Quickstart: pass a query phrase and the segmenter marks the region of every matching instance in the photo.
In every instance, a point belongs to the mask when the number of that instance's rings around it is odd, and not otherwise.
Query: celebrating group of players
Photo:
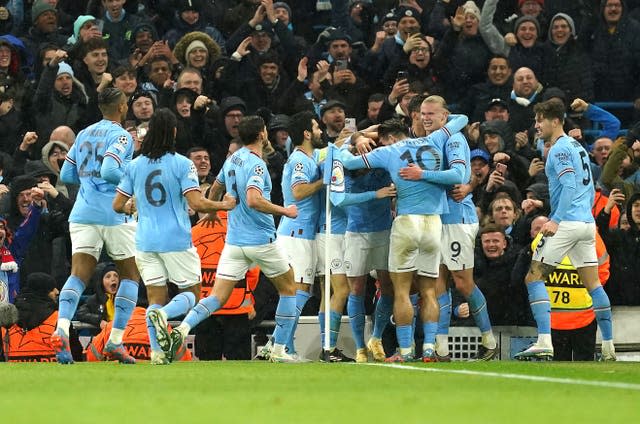
[[[322,149],[322,132],[313,112],[299,112],[292,117],[290,134],[294,148],[284,168],[282,183],[285,207],[270,203],[271,182],[263,156],[271,149],[263,118],[247,115],[238,126],[243,147],[228,158],[205,200],[199,192],[197,173],[189,160],[175,153],[175,119],[168,110],[157,110],[139,155],[133,162],[131,137],[118,124],[126,111],[126,98],[116,89],[109,89],[100,94],[100,106],[105,119],[80,132],[60,175],[63,181],[80,183],[81,189],[69,220],[73,249],[72,272],[60,295],[59,322],[52,341],[59,363],[73,363],[68,346],[69,323],[104,243],[116,264],[126,271],[115,301],[116,315],[105,355],[124,363],[135,362],[122,346],[122,332],[137,298],[138,268],[149,293],[148,324],[154,365],[169,363],[191,329],[223,305],[251,265],[256,263],[280,293],[272,342],[260,353],[274,362],[305,362],[296,352],[292,336],[316,275],[323,275],[325,259],[330,263],[331,294],[330,311],[320,311],[321,334],[329,330],[329,349],[324,351],[321,359],[332,362],[351,361],[336,346],[345,302],[356,346],[356,362],[387,358],[380,338],[393,313],[399,349],[386,360],[400,363],[414,359],[413,335],[417,312],[425,334],[421,360],[428,362],[449,360],[447,334],[451,305],[447,284],[450,277],[467,300],[483,339],[475,359],[488,361],[499,355],[483,294],[473,282],[474,244],[479,221],[470,195],[458,202],[447,195],[447,188],[470,180],[470,151],[461,130],[468,124],[466,116],[449,114],[443,98],[430,95],[421,105],[422,123],[428,135],[410,140],[401,121],[389,120],[370,132],[357,132],[338,142],[340,151]],[[539,335],[537,342],[516,356],[523,359],[552,357],[549,299],[543,281],[567,253],[590,292],[603,340],[603,359],[615,360],[609,301],[598,281],[595,252],[595,227],[591,213],[594,191],[583,148],[563,132],[564,107],[550,100],[535,107],[538,136],[552,144],[546,164],[552,207],[551,221],[545,225],[526,280],[529,297]],[[215,223],[215,209],[229,209],[227,241],[222,252],[212,294],[195,304],[199,291],[199,261],[191,242],[187,204],[196,211],[211,212],[206,218]],[[344,189],[331,194],[330,233],[326,227],[323,177],[323,160],[335,160],[346,168]],[[366,344],[364,338],[366,279],[375,270],[382,293],[376,305],[373,334]],[[175,283],[182,292],[167,303],[166,280]],[[170,332],[167,320],[186,313],[184,321]],[[137,230],[129,216],[138,208]],[[283,215],[276,232],[273,215]],[[329,314],[329,329],[324,328],[325,314]],[[330,176],[339,181],[344,174],[337,172]]]

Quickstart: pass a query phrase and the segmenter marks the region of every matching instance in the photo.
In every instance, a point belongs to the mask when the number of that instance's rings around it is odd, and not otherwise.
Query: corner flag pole
[[[324,320],[325,336],[323,342],[323,349],[328,352],[330,348],[330,298],[331,294],[330,273],[330,255],[329,248],[330,244],[329,240],[331,233],[331,204],[330,197],[332,177],[333,167],[333,151],[334,147],[331,142],[327,148],[327,154],[325,160],[323,175],[323,183],[325,187],[325,234],[324,255],[325,259],[324,268]]]

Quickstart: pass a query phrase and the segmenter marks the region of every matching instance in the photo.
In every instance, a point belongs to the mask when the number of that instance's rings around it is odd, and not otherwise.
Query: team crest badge
[[[198,181],[197,170],[194,163],[192,162],[190,165],[189,174],[188,172],[188,177],[193,180]]]

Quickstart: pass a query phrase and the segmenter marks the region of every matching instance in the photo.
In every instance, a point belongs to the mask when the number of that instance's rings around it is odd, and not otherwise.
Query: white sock
[[[410,348],[400,348],[399,351],[402,356],[411,355],[412,353],[412,349]]]
[[[283,344],[279,344],[275,343],[273,344],[272,355],[277,356],[279,356],[285,353],[285,345]]]
[[[552,343],[551,334],[539,334],[537,344],[542,347],[547,347],[552,348]]]
[[[428,349],[436,350],[435,349],[435,345],[431,343],[423,343],[423,352],[424,352]]]
[[[447,334],[437,334],[436,337],[436,352],[441,356],[445,356],[449,355],[448,336]]]
[[[122,343],[123,336],[124,332],[124,329],[120,329],[112,328],[111,333],[109,339],[110,342],[117,345]]]
[[[62,330],[64,334],[64,335],[68,337],[69,333],[70,325],[70,320],[68,319],[60,318],[58,321],[57,326],[57,330]]]
[[[488,349],[494,349],[497,347],[497,343],[495,339],[494,335],[492,331],[488,331],[490,332],[483,333],[482,336],[482,345]]]
[[[191,329],[191,326],[185,322],[183,322],[177,326],[174,330],[175,332],[176,330],[178,331],[184,336],[188,335]]]

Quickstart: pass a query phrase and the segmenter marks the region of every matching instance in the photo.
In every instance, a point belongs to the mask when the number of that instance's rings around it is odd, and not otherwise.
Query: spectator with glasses
[[[383,77],[384,87],[392,87],[397,80],[405,79],[409,83],[417,80],[423,83],[425,88],[429,93],[434,94],[441,93],[443,89],[442,85],[433,67],[433,47],[424,34],[417,37],[411,37],[405,44],[405,54],[401,56],[400,60],[393,63],[388,67]],[[404,72],[404,78],[402,73],[398,72]]]

